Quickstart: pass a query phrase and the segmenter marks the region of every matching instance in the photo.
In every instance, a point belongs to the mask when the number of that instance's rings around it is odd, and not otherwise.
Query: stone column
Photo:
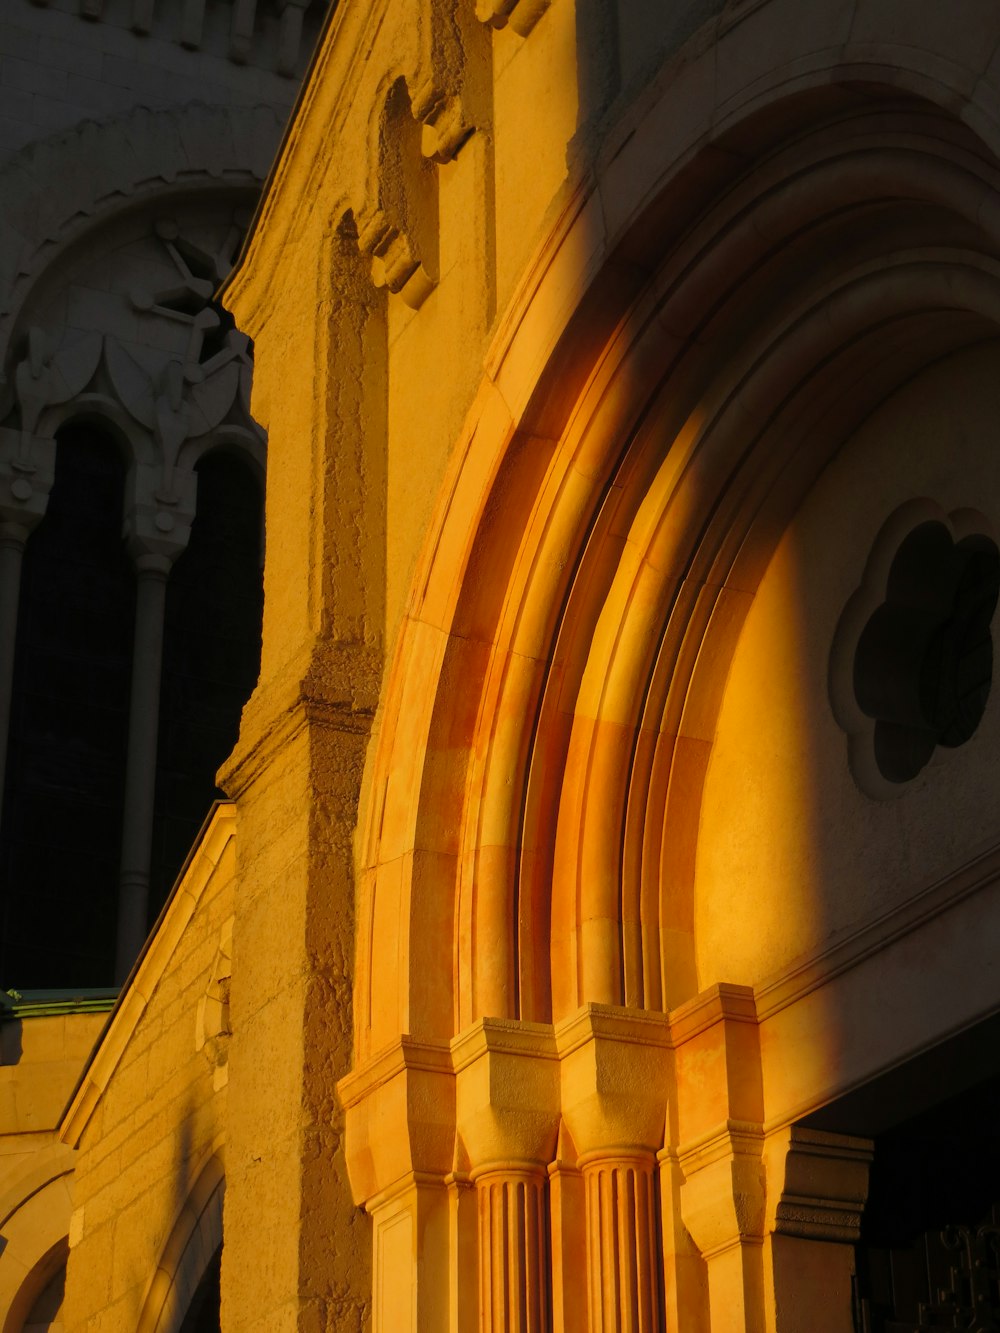
[[[22,561],[25,545],[29,532],[27,525],[8,521],[0,513],[0,811],[2,811],[5,767],[9,732]]]
[[[480,1330],[497,1333],[547,1333],[547,1275],[544,1195],[545,1169],[530,1165],[520,1168],[511,1162],[478,1173],[476,1180],[479,1221],[479,1244]]]
[[[548,1333],[549,1277],[545,1191],[547,1168],[555,1153],[559,1120],[559,1068],[551,1026],[504,1020],[482,1020],[451,1043],[456,1077],[457,1125],[469,1156],[478,1205],[479,1333]]]
[[[33,439],[29,462],[26,457],[20,432],[0,429],[0,816],[2,814],[5,770],[8,744],[23,556],[28,538],[45,513],[54,474],[55,440]]]
[[[589,1328],[595,1333],[652,1333],[658,1327],[653,1190],[653,1156],[647,1152],[630,1153],[620,1150],[611,1157],[601,1153],[582,1162],[586,1191],[587,1244],[590,1309]]]
[[[591,1004],[560,1026],[556,1034],[561,1056],[563,1114],[578,1150],[586,1191],[586,1267],[588,1298],[587,1328],[594,1333],[651,1333],[659,1328],[659,1294],[654,1187],[655,1154],[662,1145],[670,1079],[670,1032],[666,1016]]]
[[[123,983],[142,948],[147,936],[164,626],[167,580],[173,565],[187,545],[196,508],[196,480],[193,473],[172,470],[169,490],[164,487],[162,465],[136,464],[123,528],[136,573],[136,609],[133,644],[120,871],[116,963],[116,980]]]
[[[145,942],[147,932],[159,717],[159,709],[166,585],[172,561],[166,555],[140,552],[136,557],[136,610],[133,646],[119,888],[116,964],[116,980],[123,983]]]

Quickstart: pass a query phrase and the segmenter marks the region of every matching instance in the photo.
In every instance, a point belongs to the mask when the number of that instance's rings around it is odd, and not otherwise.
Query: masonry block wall
[[[221,1242],[221,1214],[228,1072],[228,1001],[234,857],[232,813],[224,806],[208,831],[160,926],[165,947],[151,949],[140,964],[129,1001],[116,1011],[97,1062],[92,1065],[63,1122],[62,1138],[77,1149],[64,1325],[67,1330],[130,1330],[154,1327],[178,1301],[185,1310]]]

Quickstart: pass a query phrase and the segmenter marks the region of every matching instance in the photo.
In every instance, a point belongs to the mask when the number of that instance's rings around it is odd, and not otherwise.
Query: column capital
[[[445,1042],[418,1041],[405,1035],[364,1066],[347,1074],[338,1084],[338,1093],[346,1115],[345,1137],[348,1174],[355,1202],[369,1210],[413,1182],[443,1181],[453,1166],[455,1147],[455,1087],[449,1047]]]
[[[490,1169],[544,1171],[554,1154],[560,1119],[559,1063],[552,1026],[501,1019],[483,1019],[453,1039],[450,1047],[455,1071],[457,1128],[469,1157],[472,1178]]]
[[[562,1105],[565,1120],[581,1158],[593,1160],[602,1155],[618,1158],[633,1151],[653,1155],[663,1144],[667,1105],[673,1080],[670,1024],[666,1015],[607,1005],[588,1004],[559,1024],[555,1034],[560,1057]]]
[[[0,427],[0,536],[8,541],[24,542],[45,515],[54,478],[56,445],[54,439],[29,435],[24,432]]]

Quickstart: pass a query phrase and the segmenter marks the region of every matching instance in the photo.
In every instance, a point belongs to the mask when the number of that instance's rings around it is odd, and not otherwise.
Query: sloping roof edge
[[[58,1138],[71,1147],[78,1147],[85,1129],[112,1077],[189,922],[229,843],[235,837],[236,809],[234,802],[224,801],[216,804],[201,831],[147,942],[123,988],[102,1035],[89,1059],[59,1124]]]

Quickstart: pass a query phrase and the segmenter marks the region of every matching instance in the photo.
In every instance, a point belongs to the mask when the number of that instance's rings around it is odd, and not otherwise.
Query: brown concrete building
[[[928,1333],[1000,1323],[1000,819],[996,803],[1000,710],[992,685],[1000,510],[1000,11],[992,1],[680,0],[342,0],[332,11],[222,303],[254,346],[253,416],[268,438],[260,675],[219,778],[230,800],[215,806],[99,1039],[93,1015],[18,1010],[4,1027],[4,1095],[22,1118],[1,1141],[12,1164],[0,1222],[3,1333],[20,1329],[593,1333]],[[182,400],[234,362],[170,353],[154,394],[154,443],[165,449]],[[161,477],[126,530],[131,545],[186,523],[186,492],[167,505]],[[63,363],[27,339],[20,380],[67,386],[84,352]],[[41,439],[23,393],[7,431]],[[121,914],[137,900],[123,860]]]

